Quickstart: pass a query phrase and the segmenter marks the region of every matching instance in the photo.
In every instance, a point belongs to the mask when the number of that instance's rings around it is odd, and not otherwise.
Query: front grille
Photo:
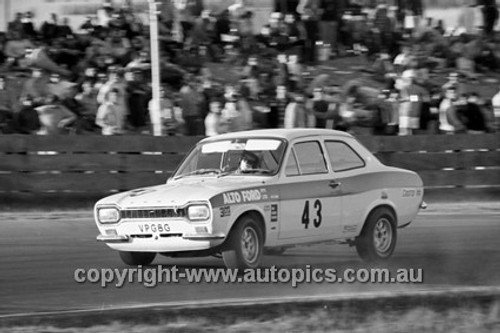
[[[185,209],[176,209],[178,210],[170,209],[144,209],[140,210],[121,210],[121,219],[147,219],[168,218],[174,218],[185,217],[186,213]]]

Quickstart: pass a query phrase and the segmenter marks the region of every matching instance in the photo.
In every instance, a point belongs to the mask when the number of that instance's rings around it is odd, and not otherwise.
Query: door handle
[[[334,189],[338,188],[341,184],[341,183],[334,180],[333,180],[331,181],[330,181],[328,185],[333,189]]]

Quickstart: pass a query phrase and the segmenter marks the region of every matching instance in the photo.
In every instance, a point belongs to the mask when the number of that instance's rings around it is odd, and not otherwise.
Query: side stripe
[[[342,196],[348,196],[375,190],[377,189],[422,187],[422,182],[419,177],[415,174],[405,172],[389,171],[382,171],[384,172],[369,173],[348,177],[330,178],[326,175],[324,180],[306,181],[300,176],[297,177],[297,182],[284,184],[265,185],[257,187],[244,188],[237,190],[224,192],[213,197],[210,201],[214,208],[226,205],[235,204],[266,202],[274,202],[280,200],[295,200],[304,198],[316,198]],[[336,189],[333,189],[328,185],[332,180],[342,184]]]

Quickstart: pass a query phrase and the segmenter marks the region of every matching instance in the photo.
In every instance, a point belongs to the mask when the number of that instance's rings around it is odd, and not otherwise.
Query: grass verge
[[[22,317],[0,321],[0,332],[49,332],[60,333],[79,332],[83,333],[104,332],[267,332],[432,332],[462,332],[491,333],[500,331],[500,295],[454,295],[411,296],[349,300],[314,301],[234,306],[216,306],[196,308],[152,308],[135,310],[94,313]]]

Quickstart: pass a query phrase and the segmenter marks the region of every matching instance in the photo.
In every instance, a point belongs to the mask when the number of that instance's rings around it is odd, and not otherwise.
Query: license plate
[[[145,224],[142,224],[138,225],[139,231],[142,233],[157,233],[170,232],[171,230],[169,224],[163,223],[149,223]]]

